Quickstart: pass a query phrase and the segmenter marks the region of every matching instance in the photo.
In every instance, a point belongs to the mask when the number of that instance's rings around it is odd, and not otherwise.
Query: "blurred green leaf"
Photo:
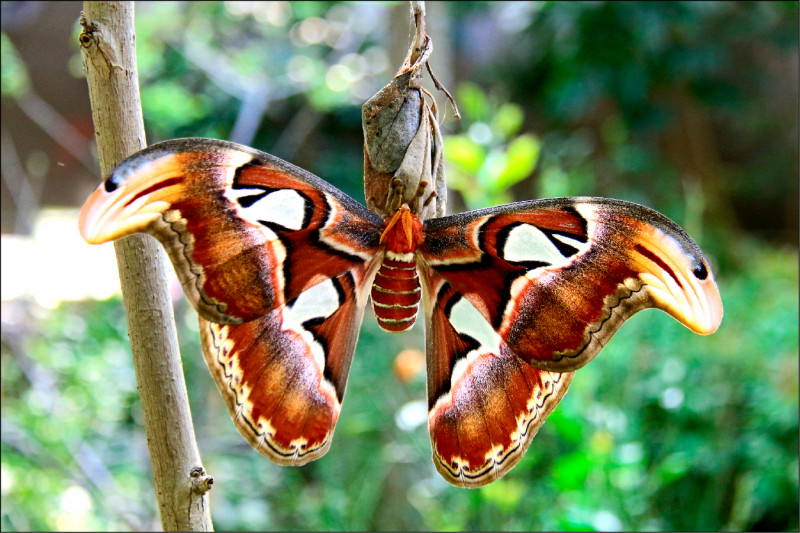
[[[579,452],[562,455],[556,458],[553,463],[551,469],[551,473],[558,486],[561,491],[576,490],[583,488],[590,470],[590,461],[586,454]]]
[[[506,152],[507,159],[506,166],[497,178],[496,185],[497,189],[505,189],[517,183],[532,173],[536,166],[540,152],[541,146],[537,138],[531,134],[526,134],[515,138],[509,145]]]
[[[524,113],[520,105],[509,103],[504,103],[499,107],[492,120],[493,129],[503,138],[508,138],[518,133],[523,124],[524,118]]]
[[[177,83],[160,83],[160,84],[143,87],[141,91],[142,105],[145,117],[158,122],[169,128],[175,128],[184,123],[204,116],[206,106],[202,97],[191,93],[186,87]]]
[[[577,443],[581,441],[584,429],[578,420],[571,418],[565,416],[562,410],[556,410],[549,416],[547,421],[549,426],[553,426],[559,437],[565,440],[573,443]]]
[[[539,183],[540,197],[547,198],[569,196],[571,195],[571,190],[569,177],[562,169],[555,167],[551,167],[544,170],[540,176]]]
[[[445,156],[450,164],[456,166],[465,173],[476,175],[480,169],[486,156],[486,150],[466,136],[462,135],[452,135],[444,137],[444,150]],[[460,183],[456,183],[455,188],[459,189],[463,188],[466,184]]]
[[[489,104],[486,96],[483,90],[477,84],[470,82],[463,82],[458,86],[457,97],[458,105],[462,111],[462,115],[469,117],[473,121],[480,121],[484,120],[488,117],[489,109]]]
[[[0,86],[3,96],[15,98],[23,96],[30,86],[30,82],[25,64],[21,60],[15,47],[4,31],[0,35]]]
[[[513,512],[521,502],[525,491],[522,483],[515,480],[505,480],[501,483],[497,483],[486,485],[480,489],[482,496],[490,503],[505,513]]]

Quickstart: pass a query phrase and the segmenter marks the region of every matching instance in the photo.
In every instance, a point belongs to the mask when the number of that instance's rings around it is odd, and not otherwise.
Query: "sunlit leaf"
[[[493,119],[492,124],[493,128],[501,135],[506,138],[515,135],[520,129],[523,123],[524,115],[522,108],[518,105],[510,103],[504,103],[498,109]]]
[[[185,87],[177,83],[166,82],[143,87],[141,91],[142,106],[146,117],[152,117],[168,127],[174,127],[203,116],[205,107],[202,98],[192,93]]]
[[[474,121],[480,121],[486,118],[489,110],[489,104],[486,96],[483,90],[477,84],[470,82],[463,82],[458,86],[457,97],[458,105],[463,115],[468,116]]]
[[[541,144],[535,136],[531,134],[527,134],[515,138],[510,144],[506,152],[506,166],[497,178],[497,187],[504,189],[513,185],[532,174],[536,166],[541,148]]]
[[[471,140],[468,136],[460,135],[452,135],[444,138],[444,152],[446,160],[452,165],[456,166],[461,170],[468,173],[477,174],[480,168],[483,164],[486,156],[486,152],[485,148]]]
[[[480,489],[483,497],[490,503],[502,511],[507,513],[515,510],[520,503],[524,494],[524,487],[520,481],[513,479],[509,479],[502,483],[497,483],[486,485]]]

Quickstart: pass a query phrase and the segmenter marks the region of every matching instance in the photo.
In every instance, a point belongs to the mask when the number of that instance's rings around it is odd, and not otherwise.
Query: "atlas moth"
[[[476,488],[502,476],[519,461],[542,423],[567,391],[574,371],[593,359],[625,320],[641,308],[660,308],[700,335],[715,332],[722,319],[721,299],[708,263],[698,246],[680,227],[654,210],[624,201],[590,197],[540,199],[427,219],[418,215],[426,197],[395,205],[390,216],[381,217],[323,180],[269,154],[231,142],[188,137],[159,143],[136,153],[118,165],[85,203],[80,214],[80,231],[87,242],[101,243],[139,232],[154,235],[165,247],[189,301],[198,310],[204,357],[240,432],[258,451],[280,465],[301,465],[322,456],[329,448],[344,396],[348,374],[365,307],[370,299],[380,326],[391,332],[411,328],[422,302],[426,341],[429,424],[435,468],[453,485]]]

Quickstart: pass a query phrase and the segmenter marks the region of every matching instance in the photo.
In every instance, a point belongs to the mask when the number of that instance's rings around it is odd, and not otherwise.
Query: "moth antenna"
[[[403,198],[404,194],[405,186],[402,180],[396,177],[393,181],[395,192],[395,204],[392,208],[395,210],[400,208],[403,202]]]

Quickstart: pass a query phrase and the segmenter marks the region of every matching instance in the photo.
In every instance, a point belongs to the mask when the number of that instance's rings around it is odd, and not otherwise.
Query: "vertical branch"
[[[206,494],[213,480],[203,470],[195,439],[179,352],[171,301],[166,281],[167,261],[164,252],[151,236],[135,235],[115,242],[123,298],[126,310],[134,365],[140,394],[162,525],[165,530],[201,531],[213,529]],[[98,2],[86,1],[81,22],[83,30],[80,36],[83,63],[88,82],[101,170],[105,176],[122,159],[146,146],[136,68],[133,2]]]

